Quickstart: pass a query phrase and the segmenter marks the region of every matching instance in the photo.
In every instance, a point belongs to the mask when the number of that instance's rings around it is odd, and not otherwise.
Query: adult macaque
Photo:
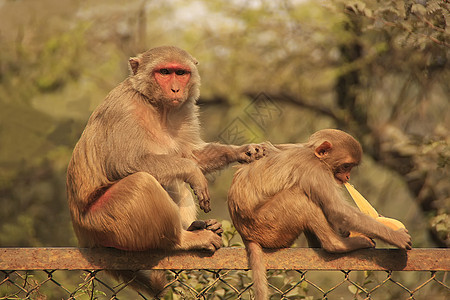
[[[200,128],[196,103],[199,96],[200,78],[196,67],[197,61],[185,51],[174,47],[158,47],[129,60],[132,74],[108,94],[104,101],[93,113],[75,149],[67,171],[67,184],[68,200],[74,229],[81,247],[113,247],[118,249],[134,251],[153,249],[199,249],[213,252],[221,246],[221,224],[214,220],[195,221],[197,209],[189,185],[198,199],[200,208],[206,212],[210,212],[210,198],[206,179],[204,174],[223,167],[233,162],[250,162],[263,156],[263,148],[258,145],[230,146],[204,142],[199,135]],[[160,293],[164,285],[161,274],[153,276],[125,271],[115,274],[125,280],[134,279],[135,286],[153,295]]]
[[[411,249],[411,238],[406,229],[394,230],[378,222],[347,203],[341,196],[342,184],[349,180],[352,168],[360,163],[362,155],[362,149],[359,143],[351,136],[339,130],[326,129],[314,133],[305,144],[289,145],[281,145],[274,147],[267,146],[265,158],[242,167],[235,174],[228,196],[229,211],[234,224],[244,241],[249,257],[249,263],[253,271],[255,295],[258,300],[266,299],[268,292],[262,248],[278,248],[289,247],[303,231],[311,247],[321,247],[330,252],[346,252],[358,249],[374,247],[373,238],[377,238],[403,249]],[[366,236],[348,236],[349,231],[359,232]]]

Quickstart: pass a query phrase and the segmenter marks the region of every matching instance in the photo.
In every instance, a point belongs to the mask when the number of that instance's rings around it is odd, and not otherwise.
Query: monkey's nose
[[[171,91],[174,93],[177,93],[181,90],[179,89],[173,89],[172,87]]]

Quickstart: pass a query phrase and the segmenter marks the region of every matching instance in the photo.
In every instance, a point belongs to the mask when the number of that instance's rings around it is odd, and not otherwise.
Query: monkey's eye
[[[187,72],[186,71],[182,69],[179,69],[175,71],[175,74],[178,75],[185,75]]]
[[[349,163],[346,163],[341,166],[342,171],[347,172],[351,170],[353,166],[353,165]]]
[[[160,74],[165,75],[171,74],[169,73],[171,72],[167,69],[160,69],[159,72]]]

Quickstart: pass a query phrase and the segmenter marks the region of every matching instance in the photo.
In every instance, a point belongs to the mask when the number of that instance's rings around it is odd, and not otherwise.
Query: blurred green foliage
[[[366,155],[363,163],[351,180],[382,214],[402,220],[410,230],[416,247],[449,246],[448,212],[450,205],[449,163],[450,159],[450,78],[449,74],[450,24],[448,1],[357,1],[345,0],[323,1],[196,1],[90,0],[86,1],[28,0],[19,1],[3,0],[0,4],[0,205],[0,246],[45,246],[76,245],[66,204],[65,187],[65,170],[73,148],[90,114],[112,88],[128,75],[127,58],[157,45],[172,44],[186,49],[200,61],[199,68],[202,78],[201,117],[206,141],[223,140],[224,134],[237,118],[244,124],[245,142],[270,140],[274,143],[303,142],[313,131],[327,127],[337,127],[352,133],[362,142]],[[213,211],[208,217],[227,219],[225,198],[234,169],[230,168],[210,176]],[[280,113],[269,116],[263,126],[246,112],[260,94],[267,97],[270,105],[276,105]]]

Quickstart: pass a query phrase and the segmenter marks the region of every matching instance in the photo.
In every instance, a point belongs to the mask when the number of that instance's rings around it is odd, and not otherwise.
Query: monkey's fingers
[[[200,198],[197,194],[198,197],[200,209],[202,209],[205,213],[209,213],[207,212],[211,211],[210,204],[210,199],[206,195],[202,195]]]
[[[406,250],[411,250],[412,248],[412,242],[411,237],[408,233],[408,232],[405,228],[401,228],[397,230],[396,231],[397,236],[395,238],[395,243],[394,243],[398,248]]]
[[[203,201],[199,201],[199,205],[202,210],[206,213],[210,212],[211,210],[210,205],[210,201],[208,200],[201,200]]]
[[[191,187],[194,193],[198,199],[199,205],[202,210],[206,213],[210,211],[210,199],[209,192],[207,188],[200,188],[191,185]]]
[[[262,144],[249,144],[243,146],[238,161],[240,163],[249,163],[259,159],[265,156],[265,146]]]

